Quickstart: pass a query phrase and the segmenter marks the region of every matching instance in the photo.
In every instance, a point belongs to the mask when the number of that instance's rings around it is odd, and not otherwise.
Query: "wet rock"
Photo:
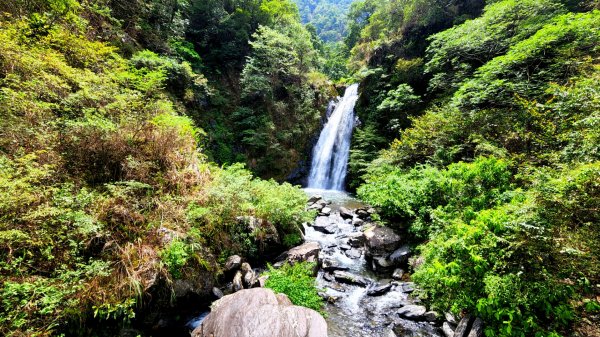
[[[251,267],[249,263],[243,263],[241,267],[242,277],[243,284],[245,288],[251,288],[255,286],[258,280],[257,280],[254,272]]]
[[[448,312],[446,312],[444,316],[445,320],[451,324],[455,326],[458,324],[458,320],[457,319],[452,313]]]
[[[242,263],[242,259],[240,256],[236,255],[231,255],[226,261],[224,268],[227,272],[236,270],[240,268]]]
[[[374,257],[373,260],[373,269],[376,271],[380,272],[384,272],[389,270],[393,267],[395,266],[393,264],[388,258],[384,257]]]
[[[364,277],[344,271],[334,271],[333,274],[334,277],[337,281],[349,284],[356,285],[364,287],[368,285],[371,282]]]
[[[327,271],[342,270],[346,270],[349,268],[343,267],[342,267],[338,261],[333,259],[327,258],[322,260],[321,267],[322,269]]]
[[[400,265],[405,264],[407,263],[411,253],[410,246],[406,245],[403,245],[403,246],[394,251],[389,257],[390,261],[396,265]]]
[[[243,289],[243,277],[242,272],[238,270],[235,275],[232,282],[232,291],[235,292],[239,291]]]
[[[314,195],[312,196],[308,199],[307,205],[308,204],[313,204],[318,201],[323,199],[321,195]]]
[[[404,270],[400,268],[396,268],[398,269],[395,269],[392,275],[392,278],[396,280],[401,280],[404,274]]]
[[[454,331],[452,327],[449,322],[444,322],[442,326],[442,330],[445,336],[448,337],[453,337],[454,335]]]
[[[333,282],[335,280],[332,274],[328,273],[324,273],[323,276],[324,279],[329,282]]]
[[[362,247],[364,244],[364,238],[363,233],[359,232],[354,232],[356,233],[351,233],[346,237],[348,237],[348,241],[347,241],[350,246],[355,248]]]
[[[406,293],[410,293],[414,292],[415,288],[415,286],[413,282],[407,282],[402,284],[402,292]]]
[[[315,230],[321,232],[325,234],[335,234],[337,231],[337,226],[332,224],[330,224],[326,226],[321,226],[316,224],[312,226]]]
[[[483,321],[479,318],[476,318],[473,323],[470,331],[467,336],[468,337],[483,337],[484,335],[484,325]]]
[[[325,208],[322,208],[319,214],[319,215],[324,216],[329,216],[331,214],[332,210],[332,209],[328,207],[323,207]]]
[[[467,315],[461,319],[454,333],[454,337],[466,337],[468,333],[470,330],[469,329],[475,319],[471,315]]]
[[[306,209],[311,210],[315,210],[320,211],[328,205],[328,204],[325,200],[321,199],[315,202]]]
[[[361,251],[357,249],[351,249],[344,252],[346,256],[352,259],[357,259],[361,257],[362,255]]]
[[[361,219],[365,220],[369,218],[370,214],[364,209],[358,209],[356,212],[357,216]]]
[[[340,244],[338,247],[342,250],[349,250],[353,248],[349,245],[345,244]]]
[[[213,287],[212,289],[212,293],[215,298],[218,299],[222,298],[224,295],[222,291],[218,288],[217,287]]]
[[[344,219],[351,219],[354,217],[354,213],[348,209],[344,207],[340,207],[339,212],[340,212],[340,216]]]
[[[240,291],[234,294],[226,296],[214,303],[211,312],[202,323],[192,332],[191,337],[220,337],[225,336],[248,337],[270,337],[274,336],[285,337],[314,337],[327,336],[327,325],[323,317],[315,311],[307,308],[292,305],[288,298],[284,295],[276,295],[272,290],[264,288],[254,288]]]
[[[392,285],[388,283],[388,284],[381,285],[377,285],[373,287],[370,287],[367,291],[367,295],[370,296],[380,296],[386,293],[391,289]]]
[[[429,311],[424,314],[424,319],[429,322],[436,322],[440,316],[437,312],[433,311]]]
[[[358,217],[354,217],[352,220],[352,225],[356,227],[358,227],[364,225],[365,221],[361,219]]]
[[[398,315],[407,319],[416,320],[422,320],[427,310],[426,307],[418,305],[406,305],[398,310]]]
[[[317,242],[307,242],[299,246],[293,248],[282,254],[275,259],[279,262],[288,262],[292,264],[298,262],[317,262],[321,248],[320,244]]]
[[[368,251],[371,256],[382,256],[394,251],[399,247],[401,239],[392,229],[388,227],[375,226],[368,229],[364,232],[364,236],[366,244]]]

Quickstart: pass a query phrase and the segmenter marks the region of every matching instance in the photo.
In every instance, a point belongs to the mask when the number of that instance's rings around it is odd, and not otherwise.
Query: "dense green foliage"
[[[598,129],[600,67],[598,69],[600,13],[595,2],[499,0],[484,3],[459,2],[456,7],[435,7],[444,1],[392,1],[364,3],[357,27],[361,27],[360,37],[353,42],[352,64],[357,76],[363,78],[362,97],[357,109],[364,125],[356,131],[349,165],[354,185],[358,187],[359,196],[380,209],[383,220],[399,229],[408,231],[424,258],[412,275],[422,288],[422,295],[435,309],[474,313],[486,321],[486,336],[544,336],[597,334],[590,309],[597,303],[600,264],[596,252],[600,246],[598,208],[600,204]],[[388,149],[378,152],[383,142],[379,137],[393,141]]]
[[[304,210],[306,195],[293,185],[261,180],[238,164],[222,168],[208,161],[206,153],[211,144],[210,135],[198,127],[199,115],[208,100],[216,98],[214,83],[202,74],[209,62],[198,54],[193,43],[184,40],[186,12],[202,3],[147,1],[111,1],[108,8],[101,2],[55,1],[26,1],[16,8],[12,2],[0,2],[0,197],[0,334],[7,336],[90,335],[117,335],[120,327],[136,321],[136,313],[173,304],[176,280],[182,279],[200,292],[210,288],[220,273],[218,261],[235,252],[254,259],[265,251],[285,249],[301,240],[300,225],[312,215]],[[295,8],[285,1],[265,1],[260,4],[266,21],[283,30],[287,27],[299,35],[307,32],[298,24]],[[303,58],[296,61],[299,81],[305,81],[312,66],[307,56],[313,49],[310,43],[281,46],[283,50]],[[318,115],[309,96],[294,111],[298,114]],[[289,90],[299,90],[287,78],[282,78]],[[259,220],[251,226],[242,220],[251,216]],[[277,113],[287,114],[287,108],[278,105]],[[260,67],[252,76],[264,76]],[[102,332],[92,328],[101,322]],[[262,25],[259,31],[274,30]],[[260,51],[269,57],[270,49]]]
[[[346,17],[351,5],[354,0],[295,0],[300,12],[301,18],[303,22],[312,25],[315,29],[318,36],[325,42],[335,42],[342,41],[345,37],[347,33],[347,24]]]
[[[313,263],[302,262],[291,265],[286,263],[281,268],[276,269],[269,265],[269,270],[266,274],[268,277],[265,286],[271,289],[277,293],[281,293],[286,294],[293,304],[306,307],[317,311],[321,311],[323,306],[323,300],[319,295],[315,284],[316,282],[313,273],[315,267]]]

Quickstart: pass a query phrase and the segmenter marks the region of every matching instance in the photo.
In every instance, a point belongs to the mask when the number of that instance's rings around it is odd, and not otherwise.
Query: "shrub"
[[[277,269],[269,265],[269,270],[266,274],[268,278],[265,285],[268,288],[272,289],[277,293],[281,293],[286,294],[293,304],[306,307],[318,311],[322,313],[323,300],[318,294],[318,290],[315,285],[315,278],[313,277],[314,263],[295,263],[294,265],[284,264],[281,268]]]

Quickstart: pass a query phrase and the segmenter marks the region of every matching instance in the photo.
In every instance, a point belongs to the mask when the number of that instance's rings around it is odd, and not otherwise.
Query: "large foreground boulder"
[[[400,245],[401,241],[401,237],[394,232],[391,228],[387,227],[377,226],[373,226],[365,231],[364,234],[365,241],[368,253],[372,256],[387,256],[391,253],[395,251]]]
[[[226,296],[213,303],[211,312],[199,327],[192,332],[192,337],[271,337],[275,336],[282,337],[327,337],[327,325],[323,317],[315,311],[307,308],[292,305],[287,296],[280,294],[275,294],[272,290],[263,288],[254,288],[252,289],[242,290],[234,294]]]

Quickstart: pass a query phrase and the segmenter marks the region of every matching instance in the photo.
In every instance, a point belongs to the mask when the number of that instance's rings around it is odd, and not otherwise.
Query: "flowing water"
[[[338,103],[325,125],[313,150],[311,167],[308,179],[308,187],[311,188],[331,190],[344,190],[344,186],[346,174],[351,139],[354,122],[354,107],[358,97],[358,84],[353,84],[346,89],[344,96]]]

